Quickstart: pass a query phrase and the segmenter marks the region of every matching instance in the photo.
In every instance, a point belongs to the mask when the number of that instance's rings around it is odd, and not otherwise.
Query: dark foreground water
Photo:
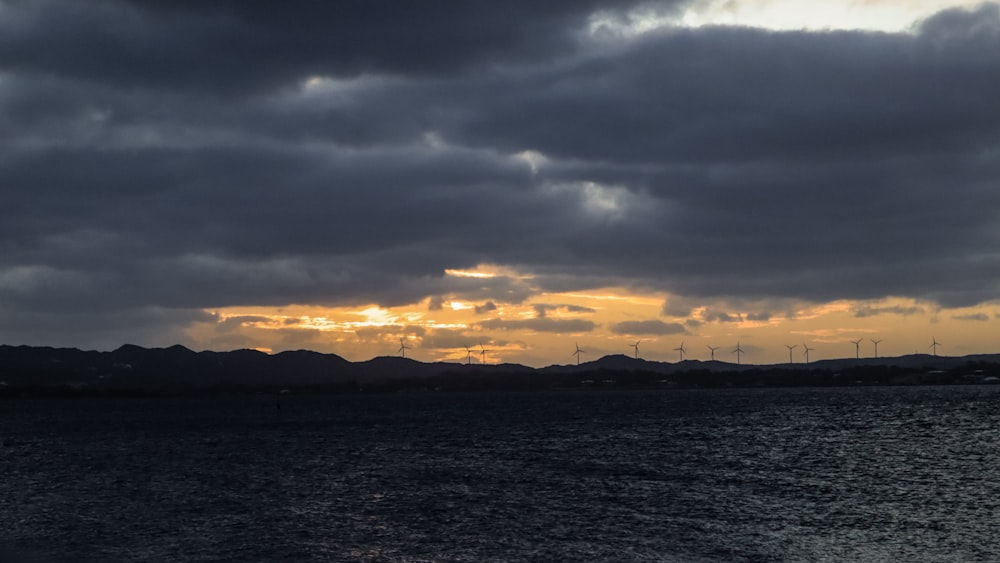
[[[868,561],[945,562],[997,561],[1000,547],[1000,387],[951,387],[516,394],[282,397],[280,410],[273,397],[9,401],[0,403],[0,538],[9,559],[31,553],[41,561]]]

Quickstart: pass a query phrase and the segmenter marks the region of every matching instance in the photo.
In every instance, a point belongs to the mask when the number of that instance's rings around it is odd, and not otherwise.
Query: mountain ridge
[[[843,384],[844,380],[891,384],[900,383],[931,383],[949,378],[949,382],[992,383],[991,377],[1000,377],[1000,354],[979,354],[959,357],[922,354],[883,358],[850,358],[819,360],[809,363],[761,365],[697,360],[661,362],[615,354],[574,365],[553,365],[537,368],[516,364],[483,365],[454,362],[427,362],[395,356],[381,356],[354,363],[336,354],[297,350],[270,354],[256,350],[194,351],[179,344],[163,348],[147,348],[127,343],[110,352],[65,348],[0,345],[0,389],[23,388],[63,388],[112,392],[126,390],[240,390],[286,388],[357,390],[367,388],[421,388],[427,385],[452,389],[572,387],[595,381],[612,382],[623,385],[718,386],[814,385]]]

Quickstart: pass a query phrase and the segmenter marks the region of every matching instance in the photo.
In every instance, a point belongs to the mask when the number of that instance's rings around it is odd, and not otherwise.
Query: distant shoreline
[[[551,366],[538,369],[514,364],[486,365],[450,363],[426,363],[399,357],[382,357],[363,362],[351,362],[336,355],[302,351],[267,354],[251,350],[224,352],[195,352],[183,347],[149,348],[127,345],[111,352],[83,351],[79,349],[0,345],[0,398],[45,397],[141,397],[243,394],[333,394],[456,391],[564,391],[594,389],[663,389],[941,385],[1000,384],[1000,355],[953,357],[918,355],[893,358],[825,360],[806,364],[748,365],[690,360],[676,363],[654,362],[615,354],[578,365]]]

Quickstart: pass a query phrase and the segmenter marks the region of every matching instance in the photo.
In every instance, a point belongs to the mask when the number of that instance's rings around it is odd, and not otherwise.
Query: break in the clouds
[[[957,308],[1000,298],[1000,189],[1000,5],[940,11],[903,32],[780,31],[743,27],[673,25],[695,2],[611,1],[373,3],[0,0],[0,340],[110,346],[146,333],[173,334],[207,316],[202,310],[239,305],[429,303],[432,310],[449,296],[486,304],[522,303],[537,293],[614,286],[669,293],[688,312],[703,301],[784,299],[811,302],[896,296]],[[549,318],[544,308],[535,319],[482,321],[487,328],[588,332],[597,325],[585,319]],[[479,279],[446,275],[448,269],[472,269],[487,263],[524,274]]]

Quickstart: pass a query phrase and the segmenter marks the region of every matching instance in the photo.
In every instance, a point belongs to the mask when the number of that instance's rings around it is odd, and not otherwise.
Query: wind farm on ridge
[[[800,344],[785,344],[788,354],[788,366],[800,363],[809,364],[818,360],[809,353],[821,350],[806,343]],[[681,340],[677,346],[668,350],[678,353],[677,363],[688,361],[704,361],[726,363],[726,361],[717,359],[715,354],[723,347],[705,344],[708,353],[706,358],[691,358],[685,345],[685,341]],[[872,360],[879,359],[878,346],[884,339],[870,339],[872,355],[862,355],[863,337],[856,340],[846,340],[845,344],[854,344],[854,360],[868,359]],[[737,366],[744,365],[743,356],[749,354],[742,342],[738,340],[731,352]],[[575,359],[575,366],[583,365],[582,357],[588,352],[576,341],[569,356]],[[626,345],[625,349],[631,349],[631,359],[640,360],[640,345],[643,340],[637,340]],[[938,347],[945,345],[933,335],[927,349],[932,357],[938,357]],[[485,348],[484,342],[479,342],[479,365],[487,365],[487,354],[493,351]],[[406,350],[412,350],[412,346],[407,345],[405,338],[400,337],[397,353],[401,358],[406,358]],[[465,365],[471,365],[474,354],[471,347],[465,344]],[[824,357],[825,360],[837,360],[850,359],[849,355]],[[801,348],[802,352],[799,356],[794,355],[795,350]],[[919,356],[919,347],[914,354]],[[779,364],[758,364],[762,365],[781,365]],[[797,363],[796,357],[801,358]]]

